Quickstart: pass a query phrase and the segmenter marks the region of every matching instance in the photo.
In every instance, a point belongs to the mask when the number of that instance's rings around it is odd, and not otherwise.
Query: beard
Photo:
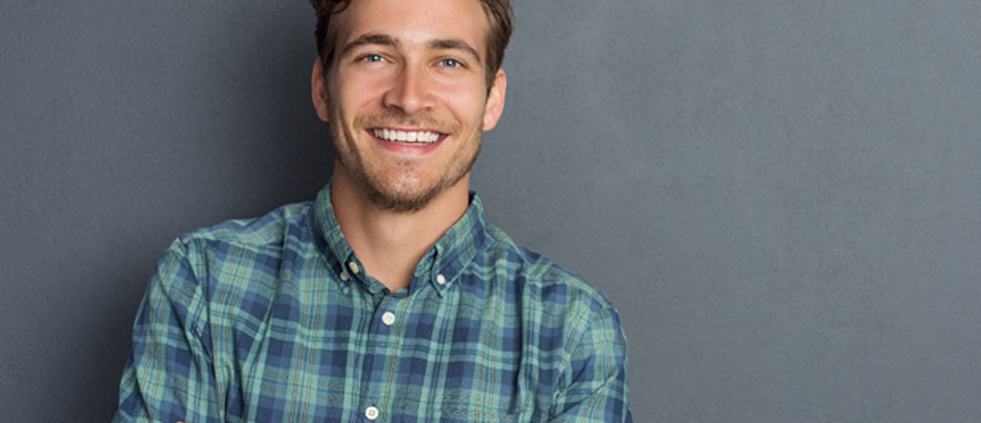
[[[335,154],[339,162],[363,191],[368,199],[381,209],[400,214],[414,213],[423,209],[436,197],[445,190],[455,185],[469,173],[479,154],[482,134],[479,130],[473,129],[461,134],[459,124],[449,124],[427,116],[416,116],[410,117],[395,111],[387,111],[380,114],[356,117],[352,126],[343,125],[342,117],[336,109],[332,114],[330,132]],[[413,190],[401,190],[383,180],[382,169],[371,169],[364,156],[364,152],[358,147],[351,129],[359,130],[366,128],[396,126],[424,127],[441,133],[459,135],[452,141],[465,148],[459,148],[458,155],[452,158],[446,171],[435,180]],[[418,164],[409,159],[403,159],[387,166],[394,167],[393,172],[412,172]],[[444,144],[441,148],[452,147]],[[472,143],[474,148],[466,148]]]

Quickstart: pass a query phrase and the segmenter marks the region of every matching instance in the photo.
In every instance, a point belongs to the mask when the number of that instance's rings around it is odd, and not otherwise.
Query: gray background
[[[745,0],[741,2],[701,0],[516,0],[517,28],[506,62],[511,78],[509,103],[500,127],[490,135],[474,175],[491,219],[521,242],[552,257],[605,291],[620,309],[629,340],[633,408],[639,422],[961,422],[981,419],[981,165],[981,2],[974,0]],[[313,58],[313,16],[306,1],[43,2],[8,0],[0,3],[0,366],[0,414],[4,421],[106,421],[113,412],[133,314],[159,254],[181,232],[235,217],[256,216],[284,203],[311,198],[326,179],[331,161],[325,127],[316,120],[308,99],[309,68]]]

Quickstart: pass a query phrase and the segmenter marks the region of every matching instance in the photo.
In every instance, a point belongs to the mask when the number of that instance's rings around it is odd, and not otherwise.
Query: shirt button
[[[352,273],[357,274],[360,270],[358,265],[355,261],[351,261],[347,264]]]
[[[347,272],[346,271],[342,271],[339,276],[342,281],[348,281],[350,278]]]
[[[390,326],[395,322],[396,318],[395,314],[391,312],[385,312],[382,316],[382,321],[386,326]]]
[[[370,420],[374,420],[378,417],[379,413],[379,409],[373,406],[370,406],[365,409],[365,417]]]
[[[440,285],[444,285],[446,283],[446,279],[444,275],[440,274],[438,274],[436,278],[436,282]]]

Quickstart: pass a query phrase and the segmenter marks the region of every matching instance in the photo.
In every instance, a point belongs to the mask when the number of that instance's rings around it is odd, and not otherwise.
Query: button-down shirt
[[[498,228],[486,223],[480,199],[472,193],[467,213],[444,234],[418,264],[409,287],[393,292],[368,274],[342,234],[331,205],[328,185],[314,201],[283,206],[260,218],[230,221],[183,235],[163,254],[139,309],[133,329],[133,350],[122,375],[119,406],[114,421],[215,422],[226,421],[365,422],[614,422],[631,421],[626,378],[626,344],[616,310],[604,295],[542,256],[518,246]]]

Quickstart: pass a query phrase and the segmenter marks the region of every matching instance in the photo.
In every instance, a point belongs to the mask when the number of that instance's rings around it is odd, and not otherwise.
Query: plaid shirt
[[[409,287],[393,293],[366,272],[342,234],[331,205],[328,185],[314,201],[284,206],[260,218],[230,221],[181,236],[163,255],[139,309],[133,329],[133,350],[122,375],[119,406],[114,421],[215,422],[225,421],[364,422],[615,422],[632,421],[628,403],[625,340],[616,310],[602,294],[539,255],[518,246],[500,230],[486,223],[479,198],[473,194],[466,214],[443,235],[418,265]]]

